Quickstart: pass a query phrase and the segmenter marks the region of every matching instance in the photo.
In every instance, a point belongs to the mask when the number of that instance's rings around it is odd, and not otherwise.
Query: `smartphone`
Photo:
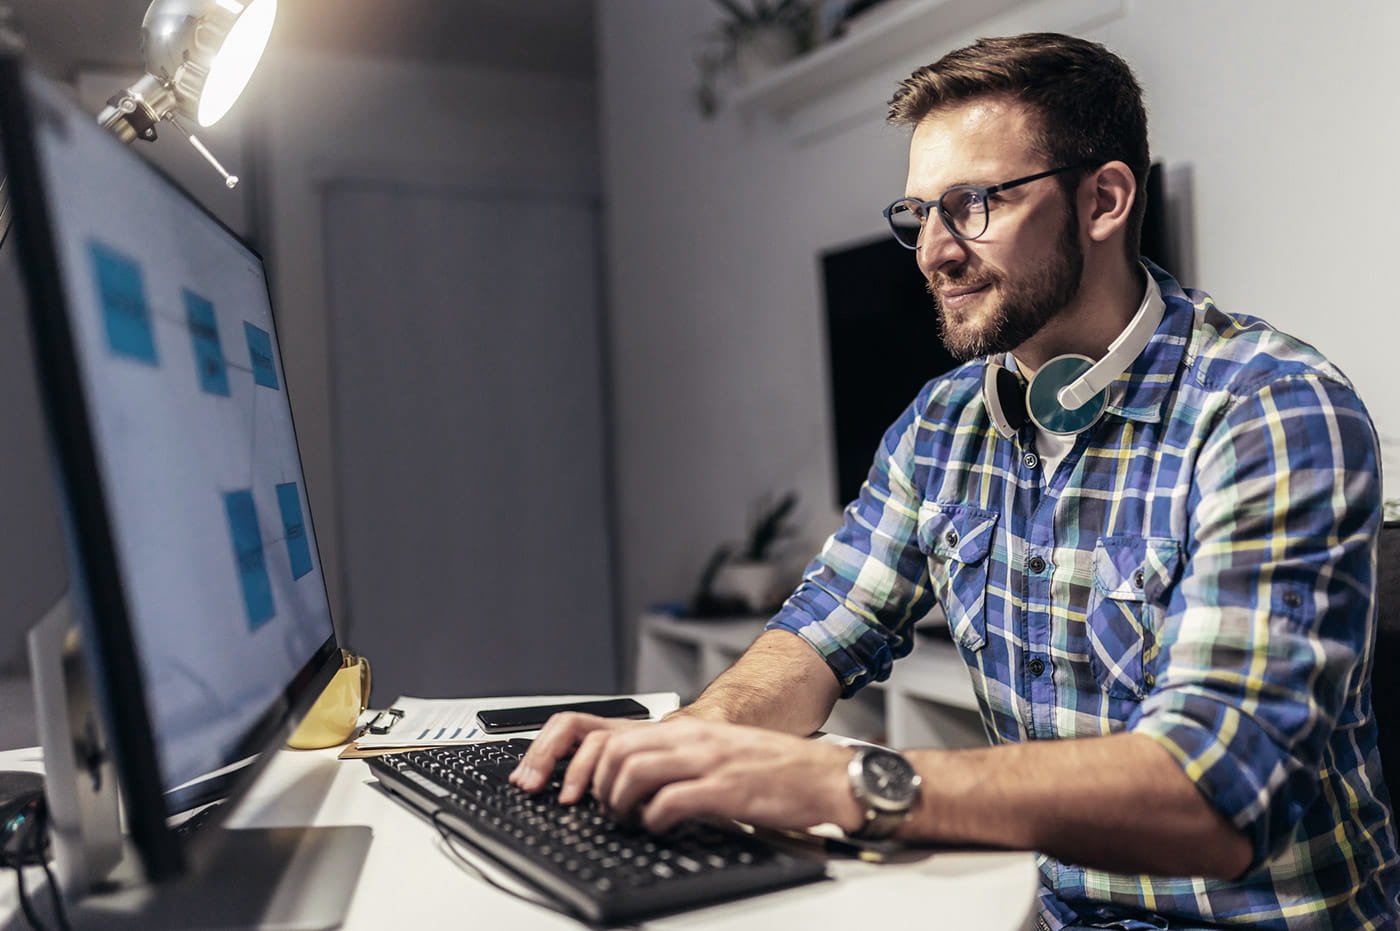
[[[483,730],[490,734],[508,733],[539,729],[551,715],[565,711],[576,711],[604,717],[633,718],[646,718],[650,716],[649,709],[631,697],[523,707],[483,710],[477,712],[477,718]]]

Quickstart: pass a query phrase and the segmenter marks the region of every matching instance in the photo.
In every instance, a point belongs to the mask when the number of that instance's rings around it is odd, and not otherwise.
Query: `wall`
[[[532,191],[541,196],[556,192],[582,198],[598,196],[599,184],[594,86],[587,80],[395,62],[350,59],[304,53],[272,56],[260,70],[251,89],[267,105],[260,137],[266,173],[264,214],[270,234],[269,258],[279,316],[279,329],[305,470],[336,616],[344,616],[344,588],[336,545],[338,529],[329,346],[321,203],[323,187],[337,181],[414,181],[487,191]],[[408,327],[416,314],[461,312],[461,305],[449,297],[434,307],[385,307],[385,314],[402,314]]]
[[[1395,349],[1395,304],[1385,277],[1390,251],[1400,239],[1400,218],[1387,205],[1388,154],[1400,140],[1390,96],[1400,81],[1400,64],[1388,44],[1400,25],[1400,5],[1344,0],[1320,15],[1311,0],[1183,0],[1167,4],[1118,0],[1044,0],[1024,3],[909,55],[893,56],[865,77],[777,118],[730,105],[707,122],[692,104],[696,42],[717,20],[717,7],[706,1],[601,0],[599,14],[604,171],[609,200],[612,353],[622,570],[620,602],[627,619],[651,603],[686,596],[712,547],[742,534],[752,502],[764,494],[794,487],[803,497],[804,558],[835,525],[822,317],[816,255],[833,245],[884,233],[879,208],[902,192],[907,133],[883,125],[883,106],[899,78],[978,35],[1046,29],[1079,32],[1119,50],[1135,68],[1147,92],[1154,151],[1192,184],[1184,209],[1194,216],[1194,280],[1229,309],[1260,315],[1316,344],[1356,381],[1386,441],[1391,496],[1400,496],[1400,407],[1381,360]]]

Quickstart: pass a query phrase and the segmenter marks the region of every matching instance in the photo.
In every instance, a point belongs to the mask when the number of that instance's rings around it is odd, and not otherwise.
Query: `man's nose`
[[[967,260],[968,250],[965,242],[952,234],[943,223],[931,217],[921,228],[916,253],[916,258],[920,269],[927,278],[937,271],[961,264]]]

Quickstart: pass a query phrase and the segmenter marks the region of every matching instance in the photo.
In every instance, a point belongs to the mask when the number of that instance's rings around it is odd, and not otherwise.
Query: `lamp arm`
[[[230,174],[200,139],[179,123],[175,115],[176,96],[172,86],[148,72],[124,90],[112,96],[97,117],[97,122],[123,142],[128,144],[138,139],[150,142],[157,140],[156,124],[163,119],[168,120],[180,131],[195,149],[221,176],[230,190],[239,184],[238,176]],[[0,248],[4,245],[11,227],[12,217],[7,175],[0,175]]]
[[[98,122],[124,142],[130,143],[138,138],[153,142],[157,137],[155,126],[165,115],[173,112],[177,103],[176,95],[170,84],[148,72],[126,89],[112,96],[98,116]]]

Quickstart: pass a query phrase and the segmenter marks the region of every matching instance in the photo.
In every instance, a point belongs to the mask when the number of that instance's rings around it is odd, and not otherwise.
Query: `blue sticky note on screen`
[[[267,332],[245,321],[244,325],[254,379],[257,384],[276,389],[279,385],[274,361],[270,336]]]
[[[303,520],[297,485],[293,483],[277,484],[276,491],[285,533],[286,544],[293,577],[298,579],[312,570],[312,563],[309,542]]]
[[[254,501],[250,490],[225,493],[225,504],[236,562],[236,567],[241,583],[250,631],[258,629],[275,615],[271,586],[266,564]]]
[[[89,240],[89,250],[109,346],[112,352],[151,365],[158,364],[150,311],[146,300],[140,267],[136,262],[123,254],[95,240]]]
[[[187,321],[193,345],[196,369],[201,386],[205,392],[228,397],[230,392],[227,370],[220,342],[214,308],[208,300],[185,289],[183,295],[186,309]]]

